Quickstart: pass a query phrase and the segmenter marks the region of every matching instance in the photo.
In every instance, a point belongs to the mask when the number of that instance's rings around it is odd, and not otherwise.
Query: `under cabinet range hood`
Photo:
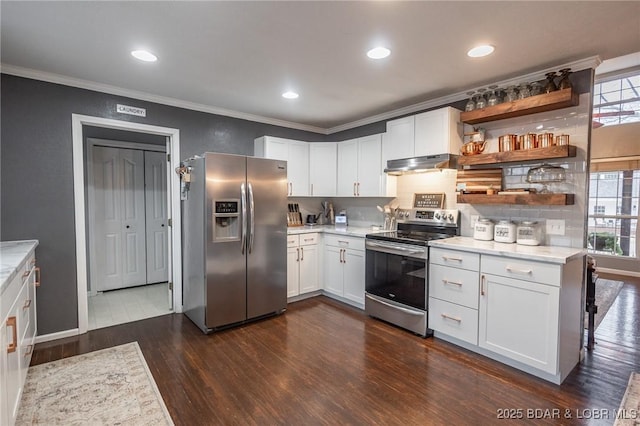
[[[457,169],[457,155],[451,154],[438,154],[418,157],[390,160],[387,161],[387,168],[383,171],[390,175],[399,175],[425,172],[443,169]]]

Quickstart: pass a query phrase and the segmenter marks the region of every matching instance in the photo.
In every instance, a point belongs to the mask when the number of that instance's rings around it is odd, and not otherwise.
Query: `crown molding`
[[[362,126],[411,114],[459,101],[468,98],[467,92],[488,86],[487,84],[475,87],[470,87],[460,92],[426,101],[329,128],[323,128],[224,109],[206,105],[146,93],[103,84],[6,64],[0,64],[0,72],[13,75],[74,87],[117,95],[181,108],[279,126],[321,134],[328,135]],[[592,56],[587,58],[555,66],[517,77],[489,83],[502,87],[519,84],[525,82],[542,80],[547,72],[557,71],[562,68],[570,68],[574,70],[595,69],[602,61],[599,56]]]
[[[308,125],[256,115],[216,107],[148,93],[90,81],[32,69],[6,64],[0,64],[0,72],[6,74],[78,88],[100,92],[170,106],[235,118],[272,125],[317,133],[326,135],[326,129]]]
[[[556,71],[563,68],[570,68],[577,71],[592,68],[594,69],[602,62],[599,56],[593,56],[587,58],[555,66],[517,77],[489,83],[481,86],[473,87],[468,88],[460,92],[415,104],[348,123],[327,129],[326,133],[331,134],[385,120],[392,119],[445,105],[465,99],[469,97],[467,92],[495,84],[500,87],[505,87],[511,85],[517,85],[524,82],[538,81],[544,79],[546,73]]]

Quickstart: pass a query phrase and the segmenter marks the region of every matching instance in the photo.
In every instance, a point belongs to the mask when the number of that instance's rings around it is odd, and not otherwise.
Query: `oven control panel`
[[[418,222],[427,224],[459,226],[459,211],[452,209],[435,209],[413,208],[411,209],[398,209],[397,214],[397,220],[401,222]]]

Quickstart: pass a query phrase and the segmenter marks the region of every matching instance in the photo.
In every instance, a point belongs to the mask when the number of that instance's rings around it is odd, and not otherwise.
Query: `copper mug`
[[[508,134],[499,137],[499,152],[503,152],[512,151],[517,149],[517,136],[514,134]]]
[[[556,136],[555,141],[555,145],[561,146],[562,145],[569,145],[569,135],[565,134],[560,135]]]
[[[519,148],[523,150],[533,149],[537,147],[537,138],[536,134],[532,133],[527,133],[529,134],[521,135],[519,137]]]
[[[546,148],[554,145],[554,142],[553,133],[542,133],[537,136],[537,147],[540,148]]]

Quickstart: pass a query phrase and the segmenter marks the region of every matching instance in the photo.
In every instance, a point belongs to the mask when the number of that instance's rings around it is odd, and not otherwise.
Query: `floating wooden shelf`
[[[500,195],[472,194],[457,194],[457,203],[480,204],[507,204],[530,205],[574,205],[574,194],[504,194]]]
[[[576,147],[571,145],[563,145],[561,146],[554,146],[546,148],[541,148],[525,150],[520,150],[464,156],[458,156],[458,165],[478,165],[503,163],[541,160],[563,158],[576,156]]]
[[[471,124],[475,124],[522,116],[535,113],[544,112],[578,105],[579,101],[579,95],[570,88],[530,97],[483,108],[483,109],[460,113],[460,120],[464,123]]]

